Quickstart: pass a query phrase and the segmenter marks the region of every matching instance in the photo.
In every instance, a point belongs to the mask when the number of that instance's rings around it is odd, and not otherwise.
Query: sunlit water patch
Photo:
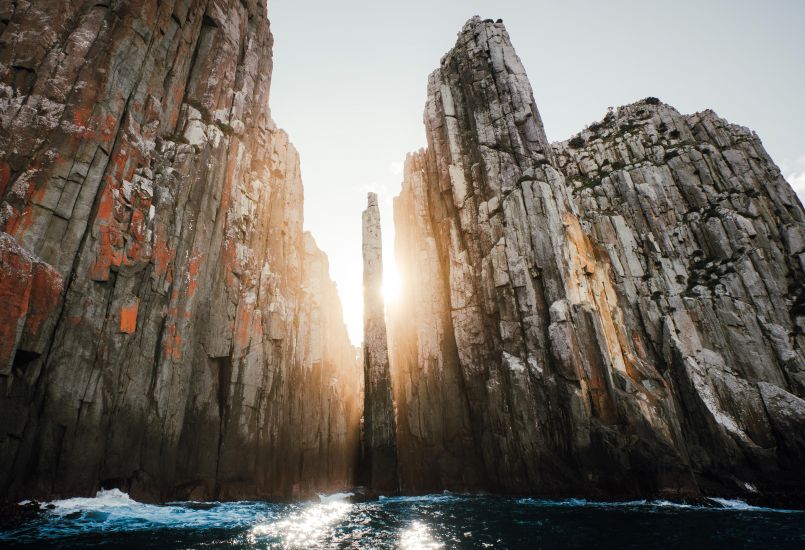
[[[351,548],[425,550],[460,548],[664,548],[684,546],[690,548],[805,548],[805,512],[759,508],[737,500],[713,499],[706,505],[690,505],[664,501],[596,502],[574,499],[557,501],[443,494],[412,497],[392,497],[364,503],[350,503],[349,494],[323,495],[313,501],[293,504],[258,502],[204,503],[181,502],[155,506],[136,502],[118,490],[100,492],[95,498],[78,498],[56,501],[37,519],[12,531],[0,532],[0,548],[89,548],[101,546],[120,548],[234,548],[286,549],[305,548]]]
[[[412,550],[437,550],[445,547],[445,544],[434,539],[431,534],[429,529],[425,522],[419,521],[415,521],[409,527],[402,531],[400,539],[400,547]]]
[[[337,498],[320,496],[320,502],[316,504],[307,504],[297,505],[295,510],[279,519],[270,520],[255,526],[250,530],[248,539],[251,544],[259,545],[264,541],[269,547],[278,545],[282,547],[293,548],[321,547],[330,538],[332,529],[344,520],[353,506],[345,500],[352,494],[338,494]]]

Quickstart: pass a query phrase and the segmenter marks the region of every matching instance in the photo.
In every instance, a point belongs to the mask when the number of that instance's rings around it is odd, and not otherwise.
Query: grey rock
[[[100,487],[116,486],[144,500],[296,497],[353,486],[359,450],[362,381],[356,349],[349,342],[335,285],[329,278],[327,259],[302,228],[303,195],[298,156],[285,133],[275,127],[268,108],[273,46],[264,2],[227,0],[105,3],[65,0],[50,2],[2,2],[0,66],[0,264],[3,286],[19,271],[12,293],[23,292],[24,301],[1,294],[0,322],[0,500],[93,494]]]
[[[456,44],[429,79],[425,120],[428,148],[408,156],[401,195],[395,199],[396,254],[406,282],[398,310],[391,312],[390,339],[403,488],[412,492],[434,488],[606,496],[655,495],[748,494],[750,485],[760,491],[803,494],[805,479],[795,460],[801,453],[801,428],[797,425],[805,359],[802,330],[805,275],[798,259],[805,223],[802,205],[753,132],[720,119],[711,110],[686,117],[653,97],[618,109],[568,141],[548,145],[527,78],[502,24],[474,18],[465,25]],[[791,397],[770,396],[769,386]]]
[[[362,215],[363,239],[364,332],[363,355],[364,383],[363,466],[368,487],[375,491],[385,493],[394,492],[398,489],[397,470],[396,429],[389,366],[389,359],[384,300],[382,291],[383,279],[382,243],[380,216],[376,193],[369,193],[367,206]]]

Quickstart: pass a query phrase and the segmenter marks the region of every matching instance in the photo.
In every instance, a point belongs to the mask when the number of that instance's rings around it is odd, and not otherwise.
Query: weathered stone
[[[63,285],[62,277],[49,266],[23,248],[11,237],[5,233],[0,233],[0,317],[0,375],[9,375],[14,367],[23,368],[42,353],[44,336],[52,327],[48,322],[52,312],[59,306]]]
[[[398,489],[395,415],[392,397],[384,300],[382,291],[383,279],[382,244],[380,217],[376,193],[369,193],[367,206],[362,215],[363,239],[364,331],[363,356],[364,378],[364,448],[363,466],[368,487],[379,492],[394,492]]]
[[[391,314],[390,337],[402,487],[411,492],[441,488],[602,496],[712,494],[748,494],[757,491],[803,494],[801,415],[805,361],[802,329],[805,276],[797,255],[802,248],[805,214],[794,193],[752,132],[724,121],[710,111],[686,116],[652,98],[615,110],[568,141],[548,146],[527,78],[502,24],[474,18],[464,27],[455,45],[429,79],[425,120],[428,148],[408,157],[402,191],[395,201],[396,255],[405,280],[400,305]]]
[[[357,351],[350,345],[326,258],[303,228],[299,155],[270,118],[271,37],[264,3],[230,0],[103,3],[65,0],[57,2],[0,2],[0,393],[0,499],[92,494],[99,486],[116,486],[144,500],[301,496],[347,488],[356,482],[363,398],[368,482],[376,491],[484,490],[582,496],[783,494],[802,501],[805,403],[805,212],[753,132],[727,123],[710,111],[685,116],[653,97],[618,109],[564,143],[548,144],[526,75],[502,24],[472,18],[429,81],[425,120],[429,148],[408,156],[401,195],[395,201],[396,255],[403,273],[403,296],[384,320],[379,216],[375,196],[364,215],[365,387]]]
[[[272,40],[264,2],[228,0],[183,0],[160,2],[62,0],[57,2],[4,2],[0,39],[0,270],[0,498],[91,494],[100,486],[116,486],[143,500],[299,496],[351,486],[359,447],[361,376],[356,350],[350,345],[325,257],[302,227],[302,186],[297,152],[269,117]]]

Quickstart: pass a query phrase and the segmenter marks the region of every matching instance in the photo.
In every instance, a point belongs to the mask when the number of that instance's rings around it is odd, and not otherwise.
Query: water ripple
[[[354,548],[424,550],[463,548],[551,548],[595,546],[599,548],[661,548],[677,545],[743,548],[766,547],[799,549],[805,547],[805,512],[759,508],[740,501],[714,498],[707,506],[675,503],[666,501],[596,502],[575,499],[557,501],[449,494],[386,498],[371,502],[349,503],[350,494],[322,495],[317,501],[291,504],[259,502],[200,503],[180,502],[158,505],[138,503],[119,491],[100,491],[96,497],[53,501],[39,518],[15,530],[0,533],[2,547],[59,548],[83,548],[112,545],[118,548],[222,548],[309,549]]]

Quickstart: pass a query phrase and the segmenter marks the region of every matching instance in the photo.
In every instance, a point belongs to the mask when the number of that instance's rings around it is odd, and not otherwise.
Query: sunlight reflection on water
[[[286,519],[260,524],[252,528],[249,536],[250,542],[255,543],[265,538],[274,539],[281,539],[281,543],[270,543],[269,547],[286,548],[306,548],[315,546],[323,542],[332,527],[345,518],[351,507],[349,503],[341,501],[314,504],[298,512],[292,514]]]
[[[410,527],[402,532],[400,544],[402,549],[409,550],[435,550],[444,548],[444,544],[437,541],[433,538],[427,526],[423,523],[419,521],[415,521]]]
[[[323,499],[322,503],[310,504],[282,519],[261,523],[252,528],[247,538],[251,544],[267,544],[269,548],[297,549],[323,547],[327,543],[339,538],[337,531],[342,523],[348,520],[350,515],[356,515],[350,523],[366,523],[370,520],[358,507],[343,500],[330,501]],[[444,548],[444,544],[435,539],[427,525],[421,521],[414,521],[399,534],[399,547],[404,550],[438,550]],[[352,525],[351,538],[357,535]],[[361,539],[359,534],[356,538]]]
[[[0,547],[87,549],[91,547],[170,550],[191,548],[276,549],[395,549],[416,550],[498,548],[550,549],[570,546],[621,549],[625,547],[656,549],[689,545],[710,548],[738,548],[757,547],[802,550],[805,533],[802,511],[761,508],[741,501],[714,498],[705,505],[661,501],[593,502],[578,499],[558,501],[446,494],[390,497],[368,502],[349,503],[350,493],[321,495],[318,502],[290,503],[252,502],[177,502],[161,505],[140,503],[118,490],[100,491],[95,498],[75,498],[52,502],[36,518],[10,531],[0,531]]]

